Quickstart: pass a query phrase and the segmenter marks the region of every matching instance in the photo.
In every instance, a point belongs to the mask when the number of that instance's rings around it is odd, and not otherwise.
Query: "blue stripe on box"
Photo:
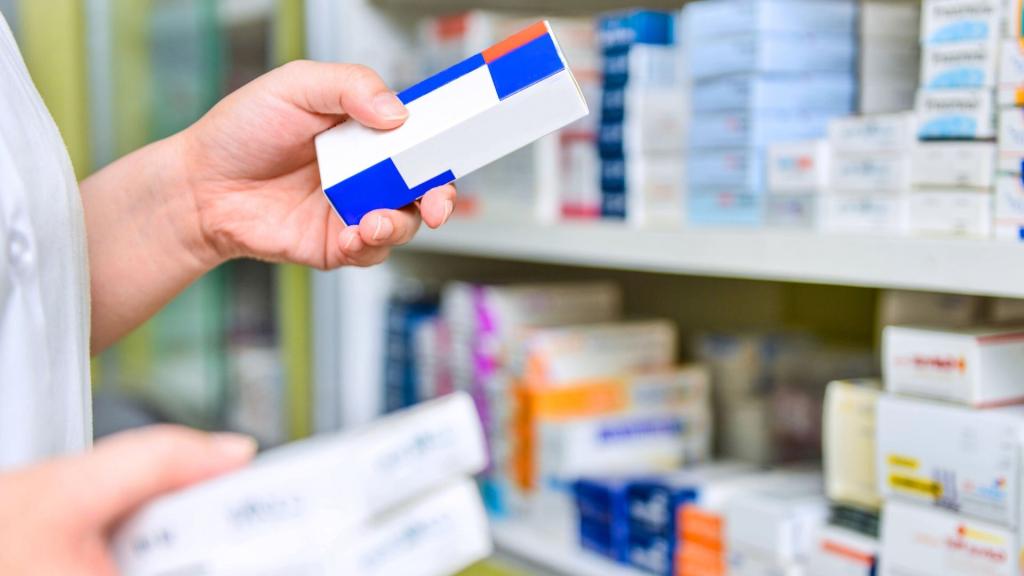
[[[485,65],[482,54],[477,54],[436,74],[398,93],[398,97],[404,104],[408,104],[424,95],[437,89]]]
[[[454,181],[455,177],[450,169],[410,189],[391,158],[389,158],[353,176],[326,189],[325,194],[345,223],[349,225],[357,225],[367,213],[377,209],[396,209],[404,207],[422,196],[431,189]]]
[[[550,34],[545,34],[491,62],[488,66],[498,97],[502,100],[536,83],[565,69],[565,65],[561,58]]]

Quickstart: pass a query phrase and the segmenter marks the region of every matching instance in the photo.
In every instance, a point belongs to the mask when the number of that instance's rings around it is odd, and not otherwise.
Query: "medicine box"
[[[722,149],[693,151],[687,158],[689,188],[693,189],[730,187],[755,192],[763,190],[765,169],[763,165],[764,151],[754,148]]]
[[[819,198],[819,207],[818,222],[820,230],[827,233],[854,234],[898,234],[906,231],[908,202],[906,193],[902,195],[856,194],[842,194],[824,195]]]
[[[798,112],[802,111],[848,109],[856,97],[856,82],[849,72],[826,72],[806,74],[790,74],[779,76],[767,76],[756,74],[733,75],[703,80],[692,85],[692,108],[694,112],[745,110],[777,110]]]
[[[826,390],[824,405],[823,442],[823,460],[827,496],[832,501],[860,506],[870,510],[878,510],[881,505],[875,470],[876,456],[876,417],[878,400],[881,395],[881,383],[876,380],[831,381]]]
[[[629,85],[652,88],[671,88],[680,84],[680,51],[675,45],[653,45],[637,44],[624,49],[605,52],[602,59],[603,85],[605,89]]]
[[[911,234],[920,235],[961,236],[980,238],[990,237],[992,229],[992,194],[975,190],[930,190],[918,189],[909,195],[908,227]]]
[[[344,540],[376,516],[454,480],[480,472],[487,462],[484,438],[472,400],[466,394],[455,394],[386,418],[365,429],[335,436],[319,437],[269,452],[248,468],[155,500],[127,521],[114,536],[112,550],[121,571],[134,576],[182,571],[192,561],[215,561],[220,553],[256,553],[264,546],[274,547],[285,533],[299,542],[324,538]]]
[[[643,157],[636,159],[629,158],[625,160],[626,180],[626,221],[633,226],[643,228],[668,228],[680,226],[684,215],[684,200],[686,188],[685,163],[681,158],[671,155],[667,157]]]
[[[1003,33],[1006,38],[1020,39],[1024,37],[1024,33],[1022,33],[1022,22],[1024,22],[1024,3],[1020,0],[1003,0],[1004,8],[1004,26]]]
[[[971,517],[1009,527],[1018,527],[1021,479],[1021,445],[1024,438],[1024,407],[1008,407],[981,411],[922,399],[906,398],[889,395],[879,400],[877,421],[878,461],[878,481],[884,499],[899,499],[919,505],[932,505],[949,509],[966,517]]]
[[[990,189],[994,186],[996,167],[996,144],[991,142],[922,142],[914,147],[912,157],[912,185],[920,187],[959,187],[983,189]]]
[[[1024,402],[1024,382],[1019,377],[1024,367],[1024,332],[1010,329],[981,328],[959,330],[904,326],[890,326],[885,329],[883,340],[883,368],[887,389],[896,393],[944,400],[979,408]]]
[[[1024,160],[1024,109],[1013,108],[1001,110],[999,117],[998,160],[998,171],[1018,174],[1022,172],[1021,167]]]
[[[814,32],[752,34],[710,38],[688,45],[688,70],[692,78],[696,81],[731,74],[763,73],[768,74],[835,72],[854,73],[858,47],[853,36],[836,35],[816,31]]]
[[[923,45],[930,45],[988,40],[998,37],[1003,29],[1003,3],[1007,0],[924,0],[922,7],[921,40]]]
[[[773,565],[786,565],[803,561],[813,546],[813,535],[820,526],[824,525],[828,512],[827,502],[821,488],[809,489],[805,486],[774,485],[738,495],[725,506],[725,526],[727,546],[730,556],[735,551],[744,551]]]
[[[820,2],[816,0],[767,0],[752,2],[748,0],[726,0],[713,2],[702,2],[689,5],[684,12],[684,37],[696,39],[717,38],[728,35],[747,34],[769,32],[797,32],[818,30],[838,35],[854,35],[857,18],[857,3],[851,0],[843,0],[832,2]]]
[[[627,562],[629,526],[626,492],[629,480],[624,477],[589,477],[577,480],[573,486],[573,491],[580,524],[580,544],[584,548],[623,563]]]
[[[917,127],[914,112],[902,112],[901,113],[861,116],[851,116],[832,119],[828,126],[828,138],[830,147],[834,151],[865,152],[895,152],[900,153],[909,151],[917,141]]]
[[[922,88],[930,90],[957,88],[974,88],[995,87],[997,83],[997,71],[999,67],[999,44],[996,38],[987,40],[926,46],[922,52],[920,84]]]
[[[996,138],[996,114],[995,95],[992,89],[981,89],[929,90],[918,91],[915,108],[918,118],[918,134],[921,139],[977,139],[982,140]]]
[[[880,194],[889,193],[900,193],[908,191],[911,186],[911,155],[880,152],[855,152],[835,151],[831,156],[829,164],[829,189],[837,192],[872,193]]]
[[[757,225],[763,222],[764,194],[753,194],[741,190],[729,189],[721,190],[689,190],[687,197],[686,217],[689,224],[700,225]]]
[[[875,576],[878,560],[879,543],[877,539],[871,538],[853,531],[829,525],[822,528],[807,561],[807,573],[816,576]]]
[[[1024,186],[1019,175],[1001,175],[998,179],[995,197],[995,218],[997,223],[1004,222],[1015,224],[1024,223]]]
[[[768,190],[774,193],[814,193],[823,191],[827,187],[828,177],[828,168],[830,152],[827,140],[819,140],[773,143],[767,147],[767,178]]]
[[[1024,47],[1021,39],[1002,39],[1001,44],[999,74],[999,85],[1013,88],[1024,85]]]
[[[589,114],[587,104],[560,51],[547,22],[539,22],[492,47],[398,94],[410,113],[402,127],[385,131],[365,127],[356,122],[345,122],[315,137],[322,188],[338,214],[347,224],[357,224],[366,213],[378,208],[399,208],[412,202],[430,189],[452,181]]]
[[[764,204],[765,214],[764,218],[766,226],[777,228],[802,229],[811,229],[816,226],[819,195],[815,194],[795,194],[791,193],[779,194],[769,193],[765,199]]]
[[[955,574],[959,576],[1014,576],[1018,574],[1020,548],[1017,533],[1004,527],[966,517],[944,510],[929,508],[895,500],[887,503],[883,521],[879,559],[881,576],[945,576]]]
[[[823,137],[831,119],[849,110],[837,110],[830,112],[745,111],[717,112],[695,114],[691,121],[689,137],[690,151],[724,148],[762,147],[774,142],[812,139]]]
[[[603,155],[614,156],[642,154],[679,154],[684,147],[687,120],[685,112],[686,100],[685,91],[679,88],[648,88],[629,85],[624,87],[605,90],[603,97],[602,119],[599,128],[599,145]]]
[[[598,39],[602,51],[607,52],[630,47],[636,45],[669,45],[675,43],[676,31],[676,17],[673,13],[647,10],[626,10],[602,15],[598,22]]]

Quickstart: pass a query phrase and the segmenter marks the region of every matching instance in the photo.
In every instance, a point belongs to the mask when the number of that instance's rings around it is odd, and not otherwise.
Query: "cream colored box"
[[[875,433],[876,412],[878,400],[881,394],[881,382],[877,380],[849,380],[831,382],[826,389],[824,404],[823,439],[823,453],[826,493],[830,500],[878,511],[881,505],[881,498],[877,487]]]
[[[996,167],[996,145],[991,142],[920,142],[914,148],[912,156],[912,185],[919,186],[989,188],[994,186]]]
[[[992,232],[992,193],[972,190],[917,190],[909,195],[908,226],[910,234],[925,236],[960,236],[980,238],[990,237]]]

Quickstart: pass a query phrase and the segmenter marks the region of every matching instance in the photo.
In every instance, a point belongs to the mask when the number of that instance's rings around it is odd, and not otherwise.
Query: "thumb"
[[[107,527],[117,522],[143,504],[155,497],[242,467],[251,459],[256,450],[256,442],[251,438],[235,434],[209,434],[177,426],[155,426],[116,435],[98,444],[93,452],[66,462],[68,476],[87,489],[76,491],[64,505],[72,517],[80,518],[91,526]]]

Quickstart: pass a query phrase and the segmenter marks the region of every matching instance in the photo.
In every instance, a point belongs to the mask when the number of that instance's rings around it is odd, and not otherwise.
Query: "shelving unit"
[[[424,231],[407,249],[437,253],[615,269],[706,276],[884,288],[895,288],[993,296],[1024,297],[1024,246],[1009,242],[938,238],[915,238],[872,236],[830,236],[807,232],[731,229],[688,229],[657,231],[636,230],[618,224],[598,223],[562,224],[552,226],[530,223],[498,223],[483,221],[456,221],[437,231]]]

